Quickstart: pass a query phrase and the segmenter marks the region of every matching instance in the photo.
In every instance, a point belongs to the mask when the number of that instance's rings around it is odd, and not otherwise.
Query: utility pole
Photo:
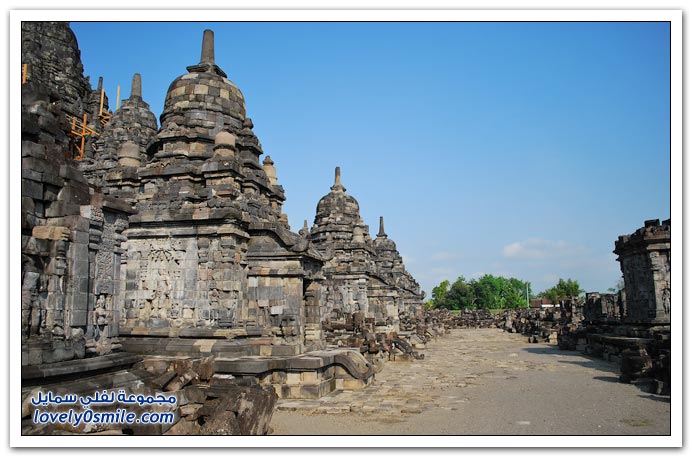
[[[531,306],[530,305],[529,296],[529,284],[527,281],[526,286],[526,291],[527,307]]]

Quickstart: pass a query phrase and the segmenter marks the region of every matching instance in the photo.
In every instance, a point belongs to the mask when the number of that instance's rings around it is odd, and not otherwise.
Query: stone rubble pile
[[[558,333],[563,320],[563,312],[558,309],[537,310],[533,309],[517,309],[513,310],[501,310],[494,312],[487,310],[462,310],[457,313],[446,310],[427,310],[428,315],[434,315],[436,321],[440,322],[446,329],[471,328],[475,329],[484,328],[495,328],[528,336],[530,342],[556,342]]]
[[[25,391],[22,400],[22,426],[24,435],[61,435],[77,433],[124,435],[136,434],[193,435],[266,435],[278,396],[271,386],[262,386],[229,376],[215,374],[215,362],[213,357],[191,358],[149,357],[134,364],[131,369],[74,381],[67,385],[63,383],[47,384]],[[172,413],[172,420],[152,424],[130,423],[107,423],[83,422],[76,428],[69,424],[44,424],[38,427],[32,420],[35,410],[47,412],[64,412],[83,409],[78,405],[62,405],[45,408],[34,406],[31,401],[41,391],[49,391],[56,395],[72,394],[87,397],[96,391],[116,398],[133,396],[156,397],[160,395],[176,398],[173,403],[152,405],[133,402],[121,403],[115,402],[116,407],[141,416],[146,412]],[[94,412],[113,412],[115,407],[109,406],[89,406]],[[38,382],[40,378],[32,378],[32,382]]]

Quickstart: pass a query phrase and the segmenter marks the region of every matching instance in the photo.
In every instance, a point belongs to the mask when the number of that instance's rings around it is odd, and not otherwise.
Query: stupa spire
[[[137,98],[142,98],[142,87],[141,76],[139,73],[135,73],[133,76],[132,82],[130,99]]]
[[[214,32],[209,29],[204,30],[200,62],[200,64],[188,66],[187,69],[190,72],[195,72],[202,73],[204,72],[217,74],[223,77],[227,77],[226,73],[215,64],[214,39]]]
[[[208,64],[213,65],[215,64],[214,49],[214,32],[209,29],[204,30],[204,31],[200,64]]]
[[[377,235],[377,237],[387,237],[387,234],[385,233],[384,226],[384,220],[383,216],[380,216],[379,223],[379,231]]]
[[[332,191],[339,192],[345,192],[346,190],[344,186],[343,186],[341,182],[341,178],[340,167],[336,167],[335,170],[335,177],[334,184],[331,188]]]

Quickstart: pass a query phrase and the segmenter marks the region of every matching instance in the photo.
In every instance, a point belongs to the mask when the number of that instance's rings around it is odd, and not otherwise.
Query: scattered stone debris
[[[213,375],[214,357],[198,358],[173,358],[154,356],[135,362],[131,368],[103,375],[94,375],[84,378],[74,378],[68,383],[61,380],[51,372],[23,370],[23,381],[28,386],[40,381],[41,387],[23,388],[22,426],[24,434],[33,435],[85,433],[192,435],[206,434],[249,435],[263,435],[268,433],[268,428],[278,396],[272,387],[263,387],[256,384],[245,385],[232,377],[221,380]],[[124,403],[116,401],[117,408],[124,408],[140,417],[145,412],[171,413],[170,420],[154,424],[132,423],[128,424],[84,422],[75,427],[71,424],[56,423],[38,427],[32,419],[36,409],[47,413],[82,409],[80,405],[34,406],[31,401],[40,392],[51,392],[55,395],[71,394],[88,397],[96,392],[121,398],[162,395],[166,398],[175,397],[174,403],[160,405],[142,404],[131,401]],[[106,406],[89,406],[95,412],[111,413],[116,410],[110,404]]]

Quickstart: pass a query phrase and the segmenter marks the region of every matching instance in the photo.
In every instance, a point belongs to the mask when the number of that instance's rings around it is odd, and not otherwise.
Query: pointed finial
[[[377,237],[387,237],[387,234],[385,233],[384,226],[384,221],[383,216],[380,216],[379,225],[379,233],[378,231]]]
[[[340,167],[336,167],[335,172],[335,179],[334,184],[331,188],[332,191],[340,191],[342,192],[346,190],[342,184],[341,185],[341,180]]]
[[[200,64],[207,63],[205,64],[215,65],[214,48],[214,32],[209,29],[204,30],[202,49]]]
[[[189,72],[194,73],[212,73],[223,77],[227,77],[226,73],[215,64],[214,47],[214,34],[212,30],[204,30],[201,56],[199,64],[186,67]]]
[[[307,220],[304,220],[304,224],[302,228],[300,229],[298,233],[303,237],[306,238],[308,238],[310,233]]]
[[[274,166],[274,163],[270,156],[267,155],[263,162],[263,169],[268,180],[270,185],[274,186],[278,185],[276,170]]]
[[[130,99],[137,98],[141,99],[142,97],[142,87],[141,76],[138,72],[133,75],[132,83]]]

